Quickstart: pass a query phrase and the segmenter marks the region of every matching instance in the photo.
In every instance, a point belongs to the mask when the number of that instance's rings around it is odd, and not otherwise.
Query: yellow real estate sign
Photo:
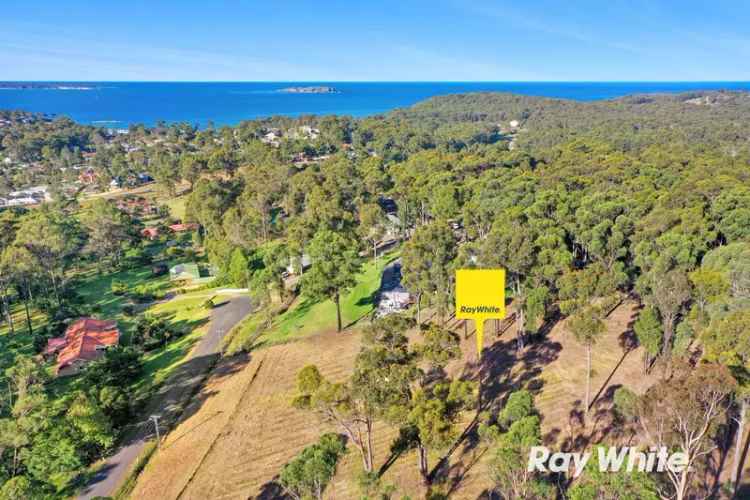
[[[456,318],[474,320],[476,327],[476,333],[477,351],[480,356],[483,346],[483,338],[484,322],[489,319],[501,319],[505,317],[505,269],[461,269],[456,271]]]

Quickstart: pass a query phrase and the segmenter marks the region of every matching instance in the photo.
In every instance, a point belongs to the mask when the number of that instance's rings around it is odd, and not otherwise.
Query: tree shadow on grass
[[[430,472],[432,479],[448,482],[451,491],[456,491],[469,472],[481,458],[484,451],[479,449],[480,441],[477,431],[480,423],[480,416],[485,412],[493,413],[499,410],[509,394],[515,390],[526,389],[535,394],[540,392],[544,383],[539,377],[544,367],[557,359],[562,348],[561,343],[538,337],[521,352],[516,349],[516,339],[500,340],[484,349],[480,360],[465,367],[462,378],[480,381],[480,397],[478,407],[474,417],[454,444]],[[461,460],[451,463],[452,456],[458,452],[461,458],[468,457],[467,461]]]
[[[241,353],[227,358],[220,358],[216,354],[214,362],[209,368],[209,372],[205,373],[206,377],[210,377],[213,382],[217,383],[243,370],[252,359],[250,355],[246,353]],[[205,403],[212,397],[218,394],[218,391],[205,388],[205,379],[191,396],[189,400],[185,405],[179,417],[180,422],[186,421],[194,415],[198,413]]]
[[[155,427],[151,415],[158,415],[160,436],[164,437],[178,422],[183,421],[196,413],[210,397],[217,393],[211,390],[204,390],[204,383],[219,358],[218,354],[193,357],[179,365],[163,384],[159,386],[143,407],[139,409],[131,424],[123,432],[123,437],[112,453],[125,452],[124,448],[131,445],[143,447],[146,442],[155,438]],[[106,480],[115,469],[119,462],[112,462],[105,465],[88,484],[85,491],[90,491],[93,486]],[[232,360],[220,367],[219,376],[227,376],[239,370],[244,366],[242,357]],[[188,432],[199,432],[200,428],[194,428]],[[116,457],[111,460],[126,460],[128,459]]]
[[[376,302],[378,296],[378,292],[374,292],[368,296],[360,298],[355,304],[357,306],[361,306],[374,305]]]
[[[293,498],[286,494],[284,490],[278,482],[278,476],[275,476],[273,479],[267,482],[262,486],[258,495],[252,498],[255,500],[290,500]]]
[[[289,309],[280,315],[280,321],[291,323],[297,328],[302,328],[305,324],[297,324],[297,322],[306,316],[312,307],[319,303],[308,298],[304,298],[300,304],[293,309]]]
[[[468,365],[463,377],[481,381],[480,401],[482,410],[497,410],[505,397],[509,392],[525,388],[534,394],[539,393],[543,386],[543,381],[537,377],[542,373],[543,367],[555,361],[563,347],[560,343],[543,338],[530,344],[519,354],[516,345],[515,339],[499,340],[483,350],[482,357],[479,365]],[[515,376],[510,374],[515,371]]]

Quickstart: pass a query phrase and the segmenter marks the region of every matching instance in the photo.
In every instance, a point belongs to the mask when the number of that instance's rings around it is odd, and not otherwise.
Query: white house
[[[311,260],[308,254],[304,254],[300,257],[290,257],[289,265],[286,267],[286,271],[290,274],[295,274],[299,271],[303,271],[308,268],[311,264]]]
[[[270,129],[266,134],[262,136],[260,140],[265,144],[278,145],[281,138],[281,132],[277,129]]]
[[[381,294],[376,315],[379,316],[383,316],[404,310],[408,308],[412,301],[411,296],[403,287],[399,286],[391,290],[385,291]]]
[[[6,201],[6,206],[18,206],[31,205],[39,203],[37,199],[30,197],[19,197],[17,198],[11,198]]]

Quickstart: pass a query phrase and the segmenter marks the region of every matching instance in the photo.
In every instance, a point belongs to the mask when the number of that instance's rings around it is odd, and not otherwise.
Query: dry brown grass
[[[188,416],[168,437],[139,480],[132,498],[195,499],[275,498],[273,481],[285,463],[329,429],[308,412],[295,410],[290,404],[294,389],[296,372],[307,364],[316,363],[327,378],[342,380],[349,374],[359,347],[359,335],[354,333],[332,334],[311,337],[295,343],[275,346],[253,353],[250,361],[224,360],[189,412]],[[621,384],[642,392],[651,381],[641,375],[641,350],[624,351],[622,340],[629,329],[635,312],[635,304],[626,302],[608,318],[608,332],[595,348],[593,390],[595,394],[602,387],[586,429],[581,425],[578,414],[583,393],[584,352],[560,322],[552,328],[544,341],[532,344],[518,357],[516,353],[511,330],[498,340],[486,334],[486,347],[480,364],[475,356],[473,338],[463,339],[465,359],[451,363],[447,371],[455,376],[482,377],[485,408],[500,407],[510,389],[527,388],[535,392],[537,405],[543,416],[543,430],[547,441],[569,449],[616,435],[617,429],[610,425],[611,396],[614,388]],[[453,498],[477,498],[490,487],[484,463],[488,455],[470,431],[446,461],[438,476]],[[420,498],[423,494],[416,466],[416,455],[411,452],[399,457],[385,472],[382,482],[395,485],[398,493]],[[360,497],[356,481],[360,466],[359,455],[352,449],[341,464],[336,476],[326,491],[326,498],[349,499]],[[376,464],[384,464],[390,455],[390,446],[398,431],[379,424],[375,439]],[[475,414],[466,414],[463,424],[468,429]],[[460,321],[450,325],[463,333]],[[440,456],[432,456],[432,466]]]

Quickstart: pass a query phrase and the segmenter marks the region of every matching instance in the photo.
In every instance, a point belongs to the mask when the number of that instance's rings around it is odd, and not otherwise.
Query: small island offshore
[[[98,86],[90,83],[66,82],[0,82],[0,89],[22,90],[31,89],[71,90],[93,90],[99,87]]]
[[[288,93],[294,93],[317,94],[322,94],[341,93],[338,89],[328,86],[294,86],[296,87],[291,87],[280,89],[279,92]]]

